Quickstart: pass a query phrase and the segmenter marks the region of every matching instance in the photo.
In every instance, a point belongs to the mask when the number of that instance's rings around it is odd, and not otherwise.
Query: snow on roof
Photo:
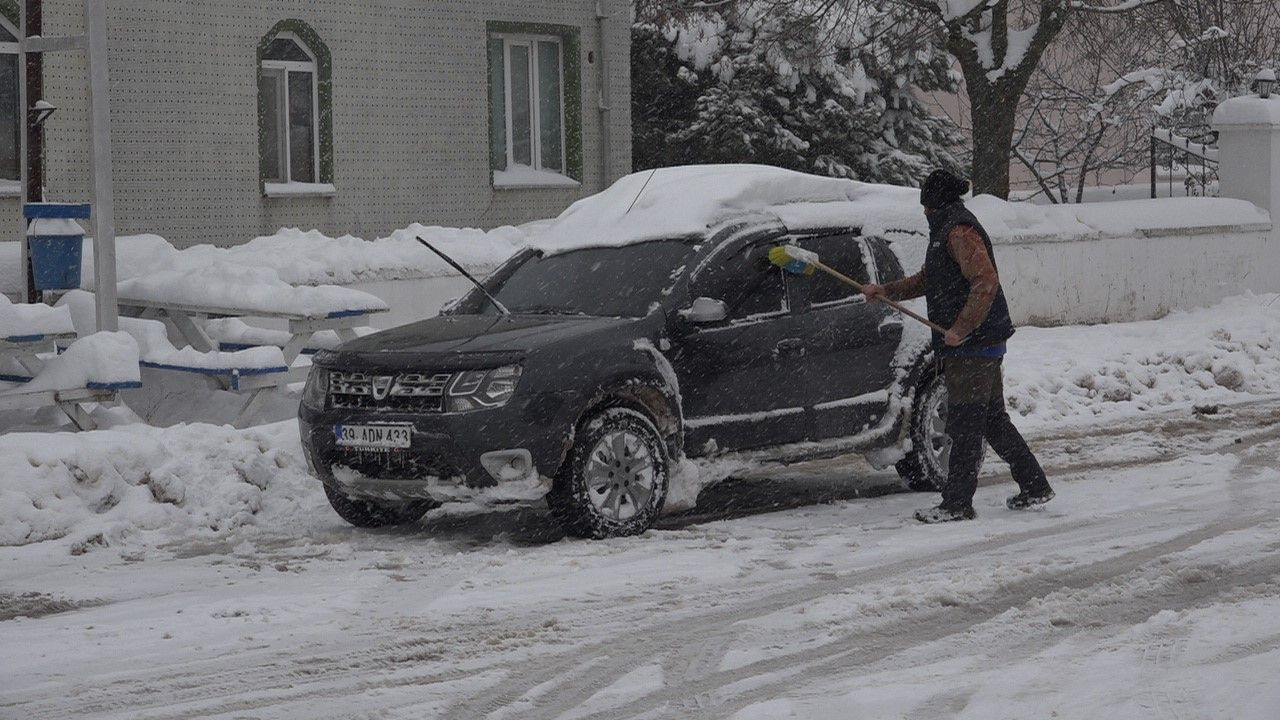
[[[1280,95],[1264,99],[1254,96],[1242,96],[1228,99],[1219,104],[1213,113],[1212,126],[1251,125],[1271,125],[1280,126]]]
[[[649,240],[690,236],[732,216],[798,202],[850,201],[856,198],[859,184],[849,180],[815,176],[768,166],[744,165],[687,166],[638,172],[624,177],[602,192],[575,202],[531,241],[533,246],[549,253],[585,247],[616,246]]]

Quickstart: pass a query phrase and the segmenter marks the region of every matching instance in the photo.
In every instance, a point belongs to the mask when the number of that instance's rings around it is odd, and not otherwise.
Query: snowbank
[[[144,536],[159,541],[170,535],[186,537],[214,536],[253,522],[271,494],[283,508],[318,489],[308,477],[300,454],[295,423],[287,422],[246,431],[208,425],[187,425],[161,429],[136,424],[119,429],[77,433],[12,434],[0,436],[0,467],[7,468],[0,480],[0,545],[17,545],[64,537],[72,553],[82,552],[94,546],[144,540]]]
[[[119,296],[155,302],[256,311],[267,314],[284,313],[322,317],[330,313],[348,311],[382,311],[389,307],[381,299],[357,290],[331,285],[297,287],[283,281],[272,268],[258,268],[219,261],[214,261],[199,267],[160,270],[119,281]]]
[[[447,228],[414,224],[371,242],[350,235],[334,238],[315,230],[282,229],[273,235],[257,237],[241,245],[230,247],[198,245],[180,251],[158,235],[139,235],[117,238],[118,276],[121,281],[171,271],[199,271],[212,266],[230,266],[272,270],[282,282],[292,285],[350,284],[364,281],[427,278],[457,274],[448,265],[417,242],[419,235],[479,275],[487,273],[507,259],[527,238],[524,230],[508,226],[488,231],[465,228]],[[86,240],[82,287],[92,289],[92,243]]]
[[[1027,419],[1029,426],[1092,421],[1177,406],[1206,405],[1280,393],[1280,294],[1233,297],[1212,308],[1178,312],[1156,321],[1063,328],[1020,328],[1010,341],[1006,367],[1006,395],[1010,411]]]

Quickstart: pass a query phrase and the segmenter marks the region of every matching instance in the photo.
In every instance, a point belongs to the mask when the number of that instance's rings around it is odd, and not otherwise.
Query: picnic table
[[[332,331],[344,342],[358,337],[356,329],[368,324],[368,316],[378,312],[385,312],[387,308],[373,306],[348,309],[317,309],[305,310],[265,309],[259,304],[234,305],[223,303],[201,303],[129,294],[122,286],[118,300],[119,306],[136,317],[163,321],[176,332],[175,340],[183,342],[199,352],[212,353],[220,351],[219,345],[207,332],[204,323],[211,319],[252,317],[283,321],[287,327],[287,340],[281,348],[285,364],[280,367],[215,368],[187,366],[172,366],[143,362],[144,366],[197,373],[213,377],[227,390],[248,392],[249,396],[237,415],[236,424],[240,425],[256,411],[266,399],[265,392],[293,383],[304,381],[309,370],[308,364],[296,362],[317,332]]]
[[[33,390],[23,386],[39,376],[46,364],[41,354],[57,352],[59,347],[68,345],[77,339],[76,332],[53,332],[11,336],[0,338],[0,362],[4,366],[0,373],[0,382],[20,384],[15,388],[0,392],[0,410],[13,410],[57,406],[81,430],[96,429],[96,423],[83,407],[84,402],[108,404],[117,402],[119,390],[140,387],[138,382],[89,382],[77,387],[40,387]],[[9,361],[16,364],[21,373],[10,372],[13,368]]]

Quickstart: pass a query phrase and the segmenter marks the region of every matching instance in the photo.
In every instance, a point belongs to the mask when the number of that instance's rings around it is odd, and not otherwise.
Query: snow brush
[[[792,245],[775,246],[769,250],[768,257],[771,263],[789,273],[800,275],[812,275],[817,271],[821,271],[852,287],[865,294],[866,286],[830,267],[822,263],[818,254]],[[946,335],[946,329],[893,300],[879,296],[876,300],[885,304],[902,314],[926,325],[939,334]]]

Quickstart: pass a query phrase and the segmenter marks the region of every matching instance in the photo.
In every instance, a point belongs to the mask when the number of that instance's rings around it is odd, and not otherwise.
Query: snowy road
[[[994,467],[978,497],[978,522],[925,528],[903,520],[930,496],[880,494],[893,479],[852,461],[776,471],[712,490],[692,515],[671,518],[642,538],[598,542],[564,541],[545,516],[533,510],[431,519],[425,527],[375,533],[347,528],[320,507],[277,526],[247,528],[228,543],[72,555],[40,545],[2,549],[5,606],[30,617],[0,618],[1,718],[787,718],[1276,718],[1280,713],[1280,480],[1280,400],[1223,407],[1216,415],[1168,413],[1097,430],[1083,429],[1036,441],[1061,497],[1041,512],[1013,513],[1001,508],[1009,487]]]

